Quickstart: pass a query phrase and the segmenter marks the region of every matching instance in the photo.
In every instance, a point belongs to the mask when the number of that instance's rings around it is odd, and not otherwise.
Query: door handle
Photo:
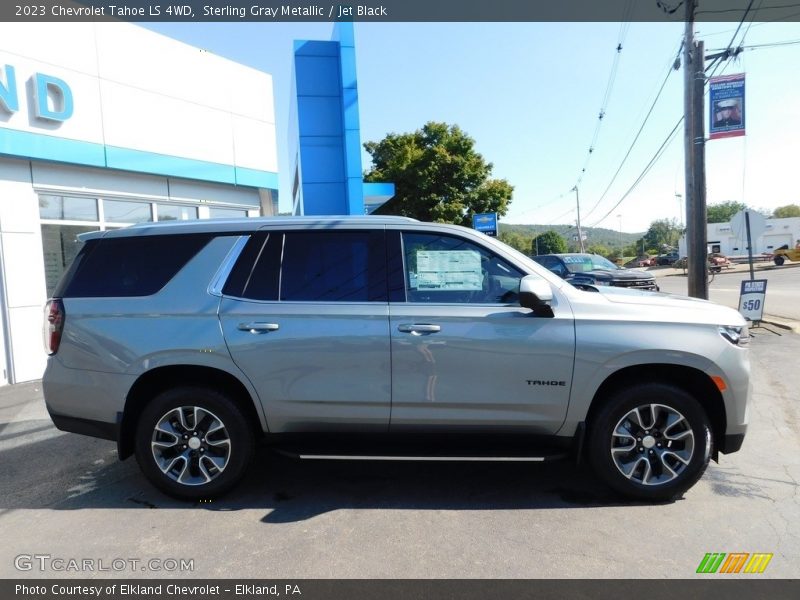
[[[410,333],[413,335],[420,335],[440,332],[442,328],[438,325],[432,324],[400,324],[398,327],[398,331],[405,333]]]
[[[265,333],[278,330],[280,325],[275,323],[255,322],[250,323],[240,323],[237,328],[242,331],[248,331],[251,333],[256,334]]]

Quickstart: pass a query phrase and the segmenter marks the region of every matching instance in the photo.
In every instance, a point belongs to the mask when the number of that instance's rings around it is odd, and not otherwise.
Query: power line
[[[738,46],[743,50],[752,50],[768,48],[773,47],[777,47],[793,45],[800,44],[800,38],[795,40],[788,40],[777,42],[766,43],[760,44],[746,45]]]
[[[675,59],[670,66],[662,84],[641,125],[638,131],[614,175],[603,193],[586,215],[585,218],[592,214],[607,195],[630,155],[650,117],[662,93],[671,74],[676,68],[684,43],[681,44],[676,54]]]
[[[675,126],[662,143],[661,145],[635,181],[620,199],[603,217],[589,227],[595,227],[613,213],[616,209],[638,185],[661,157],[683,121],[685,117],[681,117],[678,121]]]
[[[633,10],[633,0],[628,0],[625,6],[622,16],[615,54],[605,91],[598,114],[597,121],[590,145],[583,165],[576,181],[575,186],[580,184],[592,158],[600,131],[607,109],[616,78],[620,58],[624,42],[627,36],[630,25],[630,16]]]
[[[749,6],[748,9],[737,8],[710,10],[700,10],[696,11],[695,15],[706,14],[722,14],[726,13],[741,12],[742,10],[749,11]],[[800,7],[800,3],[795,3],[791,4],[783,5],[765,6],[760,9],[766,11],[771,10],[777,10]]]

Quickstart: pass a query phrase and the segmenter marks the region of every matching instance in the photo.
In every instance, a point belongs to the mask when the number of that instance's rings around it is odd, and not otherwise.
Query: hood
[[[582,276],[591,278],[602,281],[624,281],[647,280],[654,280],[655,278],[653,274],[644,271],[625,269],[612,270],[596,269],[589,271],[573,274],[572,277],[579,278]]]
[[[607,300],[615,304],[631,305],[631,310],[637,312],[651,308],[654,320],[672,320],[690,322],[700,322],[715,323],[721,325],[743,325],[747,322],[736,310],[710,301],[674,294],[604,286],[597,286],[598,293]],[[667,316],[671,313],[676,319],[672,319]]]

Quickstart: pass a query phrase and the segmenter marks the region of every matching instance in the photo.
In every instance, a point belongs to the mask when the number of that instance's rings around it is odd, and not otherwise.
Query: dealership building
[[[203,51],[129,23],[1,23],[0,28],[0,385],[39,379],[46,363],[42,342],[43,305],[79,249],[75,234],[146,222],[270,215],[278,213],[278,166],[273,84],[271,75]],[[292,94],[293,116],[289,144],[294,160],[292,193],[295,214],[364,214],[390,197],[394,186],[383,184],[362,184],[352,24],[343,24],[329,42],[297,42],[295,49],[295,88],[282,94]]]

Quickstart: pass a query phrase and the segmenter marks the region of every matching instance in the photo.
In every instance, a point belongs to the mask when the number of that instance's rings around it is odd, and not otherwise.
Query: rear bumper
[[[57,428],[62,431],[80,434],[112,441],[117,441],[119,437],[119,420],[115,423],[110,423],[55,414],[51,413],[50,417]]]

